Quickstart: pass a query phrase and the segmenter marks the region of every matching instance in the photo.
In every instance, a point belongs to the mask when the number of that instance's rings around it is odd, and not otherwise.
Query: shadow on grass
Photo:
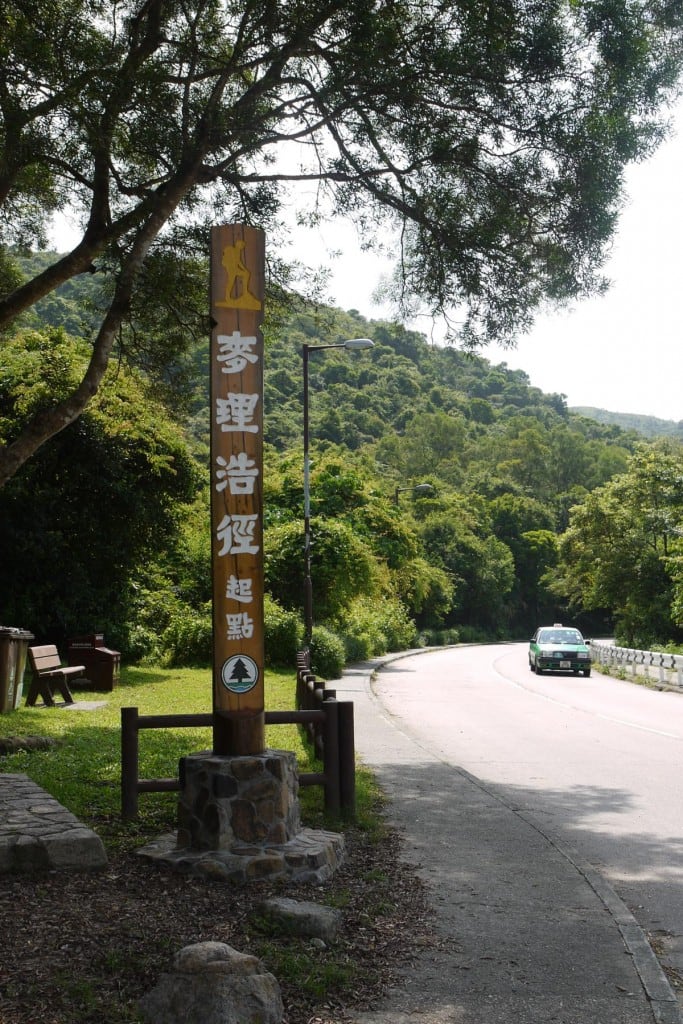
[[[124,688],[130,688],[159,683],[168,683],[174,676],[174,669],[163,669],[152,667],[129,666],[121,674],[119,685]],[[207,686],[210,692],[211,684],[211,668],[205,669],[207,681]],[[177,670],[176,674],[180,676],[183,670]]]

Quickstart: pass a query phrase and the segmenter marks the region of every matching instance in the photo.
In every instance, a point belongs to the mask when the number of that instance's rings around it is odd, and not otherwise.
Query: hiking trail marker
[[[262,230],[233,224],[214,227],[211,234],[211,479],[211,509],[213,604],[213,754],[252,755],[265,751],[264,686],[263,561],[263,339],[260,328],[263,318],[265,266],[265,238]]]

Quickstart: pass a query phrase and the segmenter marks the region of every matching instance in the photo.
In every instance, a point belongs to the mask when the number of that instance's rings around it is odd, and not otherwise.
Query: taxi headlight
[[[578,652],[577,655],[577,659],[588,659],[590,655],[589,654],[588,652]]]

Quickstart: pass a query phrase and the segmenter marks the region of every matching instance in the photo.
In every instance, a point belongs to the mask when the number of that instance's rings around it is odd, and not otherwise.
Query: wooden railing
[[[355,751],[352,702],[337,702],[335,697],[328,695],[316,702],[318,706],[294,711],[265,711],[265,725],[298,724],[316,737],[315,748],[323,765],[323,772],[300,773],[299,786],[321,785],[324,789],[324,804],[326,812],[332,816],[353,819],[355,812]],[[123,820],[134,820],[138,813],[138,797],[141,792],[164,792],[180,790],[179,778],[139,779],[139,734],[141,730],[154,729],[211,727],[213,723],[213,714],[155,715],[139,715],[137,707],[123,707],[121,711],[121,811]]]
[[[340,804],[343,814],[355,815],[355,755],[354,706],[352,701],[337,701],[335,690],[326,687],[325,683],[317,678],[311,670],[310,653],[307,648],[297,653],[297,671],[296,704],[298,714],[312,716],[302,720],[304,729],[318,757],[324,760],[326,756],[325,749],[330,740],[338,746],[333,756],[338,758],[340,766]],[[337,730],[332,730],[329,738],[315,714],[322,708],[326,708],[334,714],[337,720]]]

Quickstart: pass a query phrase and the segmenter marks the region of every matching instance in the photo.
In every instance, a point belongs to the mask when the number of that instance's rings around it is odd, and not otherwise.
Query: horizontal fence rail
[[[616,668],[629,673],[634,677],[641,675],[664,686],[670,686],[683,690],[683,655],[679,655],[620,647],[607,643],[591,640],[589,644],[592,661],[607,669]]]
[[[265,725],[294,724],[302,726],[308,734],[320,737],[314,748],[323,764],[323,772],[300,773],[299,786],[319,785],[324,788],[324,809],[331,815],[352,818],[355,814],[355,747],[352,702],[337,702],[335,698],[327,696],[317,708],[292,711],[265,711]],[[134,820],[138,813],[138,797],[141,792],[164,792],[181,790],[179,778],[139,779],[139,734],[141,730],[154,729],[212,727],[213,714],[139,715],[137,707],[123,707],[121,711],[121,811],[123,820]]]

